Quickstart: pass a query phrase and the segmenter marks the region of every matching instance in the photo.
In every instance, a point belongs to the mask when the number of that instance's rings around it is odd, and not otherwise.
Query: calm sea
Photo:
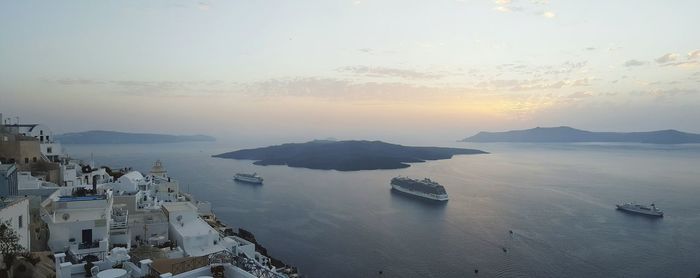
[[[65,147],[74,157],[89,160],[92,154],[97,164],[118,167],[129,166],[147,173],[155,159],[161,159],[171,175],[181,181],[181,189],[192,193],[196,198],[210,201],[218,217],[231,226],[251,230],[272,255],[298,267],[306,277],[696,277],[700,272],[700,145],[667,146],[632,144],[483,144],[445,143],[436,145],[478,148],[492,154],[456,156],[452,159],[415,164],[408,169],[349,172],[313,170],[274,166],[254,166],[251,162],[210,158],[212,154],[238,149],[235,145],[216,143],[183,143],[155,145],[70,145]],[[397,175],[432,178],[445,186],[451,199],[442,205],[416,199],[390,191],[389,180]],[[615,211],[614,204],[627,201],[654,202],[667,213],[663,219],[652,219]],[[235,172],[256,172],[265,178],[265,185],[259,186],[234,183],[231,178]]]

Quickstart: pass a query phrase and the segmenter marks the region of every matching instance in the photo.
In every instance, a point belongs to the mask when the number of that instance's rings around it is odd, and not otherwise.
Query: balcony
[[[112,213],[111,218],[112,220],[110,224],[110,230],[125,229],[127,229],[128,225],[128,210],[125,209],[127,208],[121,207],[116,207],[112,209]]]
[[[108,239],[102,240],[97,240],[90,242],[72,242],[70,245],[70,250],[74,255],[89,253],[93,252],[108,251]]]
[[[88,257],[88,256],[93,257],[99,260],[103,260],[108,252],[108,246],[109,244],[107,239],[85,243],[81,243],[73,242],[70,244],[70,248],[67,253],[69,260],[74,263],[78,263],[82,261]]]
[[[94,241],[92,242],[82,243],[78,243],[78,249],[81,250],[88,249],[99,248],[100,246],[100,242],[98,241]]]

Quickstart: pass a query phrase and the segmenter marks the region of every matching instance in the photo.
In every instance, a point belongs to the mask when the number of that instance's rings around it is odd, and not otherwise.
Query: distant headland
[[[455,155],[466,154],[487,154],[483,151],[472,149],[436,147],[419,147],[405,146],[378,141],[344,141],[317,140],[304,143],[292,143],[253,149],[246,149],[215,155],[213,157],[236,159],[255,160],[254,165],[285,165],[292,167],[326,170],[351,171],[406,168],[411,166],[407,163],[423,162],[430,160],[448,159]]]
[[[588,142],[614,142],[637,143],[664,144],[675,144],[700,143],[700,134],[687,133],[675,130],[664,130],[644,132],[592,132],[564,126],[560,127],[540,127],[524,130],[517,130],[502,132],[480,132],[473,136],[460,140],[466,142],[512,142],[535,143],[565,143]]]
[[[209,142],[217,140],[213,137],[204,135],[170,135],[162,134],[140,133],[132,133],[109,131],[104,131],[96,130],[94,131],[90,131],[62,134],[56,136],[56,140],[64,144],[146,144],[167,143],[190,142],[196,142],[205,141]]]

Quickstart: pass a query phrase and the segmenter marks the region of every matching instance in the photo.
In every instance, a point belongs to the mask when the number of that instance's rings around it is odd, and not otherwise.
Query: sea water
[[[214,158],[210,155],[239,149],[235,144],[215,143],[186,143],[147,145],[67,145],[66,150],[75,157],[118,168],[127,166],[147,173],[155,159],[161,159],[170,175],[179,180],[181,189],[211,203],[215,213],[224,223],[251,231],[271,255],[297,267],[305,277],[695,277],[700,271],[700,145],[585,144],[477,144],[438,142],[436,146],[477,148],[491,153],[483,155],[460,155],[451,159],[416,163],[407,169],[346,172],[292,168],[284,166],[255,166],[252,162]],[[391,191],[389,180],[398,175],[419,178],[428,177],[444,185],[451,198],[447,203],[429,202]],[[655,204],[665,211],[665,218],[656,219],[615,211],[615,204],[630,201]],[[235,183],[232,178],[236,172],[256,172],[266,180],[263,186]]]

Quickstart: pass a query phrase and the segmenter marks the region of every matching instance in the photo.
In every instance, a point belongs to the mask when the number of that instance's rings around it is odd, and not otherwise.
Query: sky
[[[441,0],[428,1],[354,0],[276,1],[14,1],[0,0],[0,112],[6,117],[20,117],[20,121],[45,123],[58,133],[98,129],[179,134],[209,134],[224,140],[266,138],[281,141],[332,137],[342,139],[377,139],[402,142],[422,142],[436,139],[454,141],[479,132],[563,125],[597,131],[637,131],[671,129],[700,133],[700,15],[700,1],[671,1]]]

